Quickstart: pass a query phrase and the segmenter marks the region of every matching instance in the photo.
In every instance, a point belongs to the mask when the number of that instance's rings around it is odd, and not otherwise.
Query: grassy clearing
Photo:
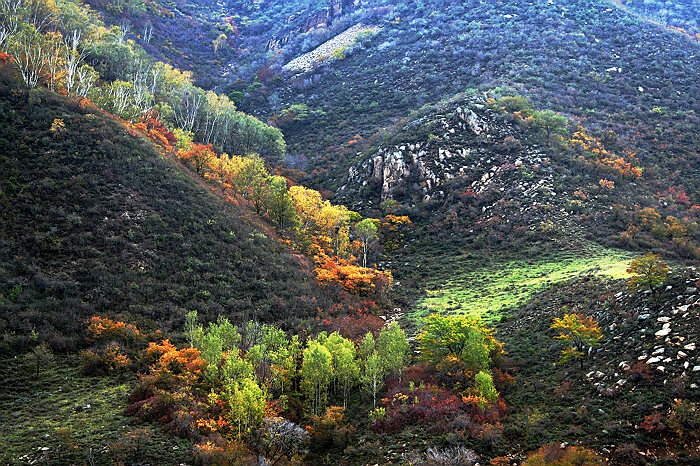
[[[83,376],[73,362],[59,357],[45,365],[37,379],[35,375],[33,362],[26,356],[1,361],[0,368],[4,387],[0,394],[0,453],[0,464],[25,464],[37,461],[53,464],[110,464],[120,461],[128,464],[136,460],[156,464],[179,464],[188,450],[188,442],[166,435],[158,426],[139,424],[135,419],[123,415],[131,382],[112,377],[95,378]]]
[[[465,257],[459,257],[452,261],[452,270],[456,271],[444,281],[440,275],[428,281],[425,297],[419,300],[410,316],[414,321],[434,312],[475,316],[490,320],[499,319],[503,310],[516,307],[526,301],[536,293],[553,284],[569,280],[581,275],[602,275],[617,279],[625,277],[627,268],[632,257],[629,253],[607,249],[597,246],[590,246],[579,252],[556,252],[529,259],[495,259],[485,264],[483,260]]]

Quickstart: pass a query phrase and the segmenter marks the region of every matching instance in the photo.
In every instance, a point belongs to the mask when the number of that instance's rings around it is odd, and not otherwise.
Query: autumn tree
[[[312,253],[316,255],[322,251],[326,254],[341,257],[348,257],[349,235],[350,220],[359,216],[355,213],[348,210],[345,206],[332,204],[328,201],[323,199],[318,191],[298,186],[292,186],[290,192],[295,209],[300,221],[300,231],[305,247],[312,247]]]
[[[360,296],[377,299],[384,299],[386,293],[390,290],[393,283],[393,277],[391,272],[357,266],[352,264],[346,260],[338,258],[330,258],[324,254],[320,254],[315,257],[317,265],[315,270],[318,281],[322,284],[336,283],[341,285],[346,292]]]
[[[357,223],[354,228],[355,236],[362,242],[362,251],[363,255],[362,266],[367,267],[367,256],[369,247],[372,242],[377,240],[378,236],[378,220],[366,218]]]
[[[313,229],[316,228],[316,220],[324,204],[324,202],[319,192],[299,185],[291,186],[289,190],[295,209],[300,219],[300,229],[305,233],[309,232],[314,233]]]
[[[661,256],[650,252],[642,256],[637,258],[632,261],[626,272],[633,275],[627,281],[628,285],[635,290],[648,290],[652,295],[656,297],[656,290],[665,282],[670,270],[668,265],[663,261]]]
[[[232,325],[228,319],[220,316],[215,323],[211,322],[206,329],[196,322],[197,316],[196,310],[187,314],[185,330],[192,347],[196,347],[201,352],[201,356],[207,363],[205,374],[211,382],[231,376],[231,372],[238,372],[231,367],[238,355],[235,350],[241,338],[236,326]]]
[[[206,167],[216,159],[216,155],[211,144],[203,145],[205,144],[193,144],[191,148],[188,150],[178,152],[178,157],[185,162],[192,165],[198,175],[202,175]]]
[[[581,371],[583,368],[583,362],[587,355],[586,350],[594,348],[598,346],[603,335],[596,320],[590,316],[586,316],[580,313],[574,313],[572,314],[566,314],[561,318],[555,318],[551,328],[558,331],[558,333],[555,338],[564,341],[566,346],[562,353],[561,362],[564,363],[573,360],[579,360]]]
[[[412,224],[411,219],[407,216],[400,216],[389,214],[384,217],[381,223],[381,240],[385,250],[390,251],[398,249],[402,243],[406,232]]]
[[[198,314],[196,310],[192,310],[186,314],[186,320],[184,330],[184,332],[188,339],[191,348],[195,347],[195,342],[199,342],[203,335],[203,329],[201,325],[197,322]]]

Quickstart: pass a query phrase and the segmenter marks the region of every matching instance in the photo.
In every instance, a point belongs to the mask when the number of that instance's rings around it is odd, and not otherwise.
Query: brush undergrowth
[[[124,463],[177,464],[182,462],[189,448],[188,442],[168,435],[156,425],[139,425],[134,418],[123,415],[132,381],[114,376],[96,378],[82,376],[77,361],[58,357],[44,364],[36,378],[35,363],[32,356],[20,356],[4,360],[0,365],[2,380],[9,381],[0,392],[0,430],[4,433],[0,438],[0,464],[26,464],[36,461],[52,464],[112,464],[120,461]]]

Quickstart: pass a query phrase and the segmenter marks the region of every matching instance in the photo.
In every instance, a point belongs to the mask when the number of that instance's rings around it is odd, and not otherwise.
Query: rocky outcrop
[[[349,181],[354,182],[362,181],[363,176],[370,172],[373,179],[381,180],[382,185],[381,194],[382,200],[392,196],[393,191],[411,179],[415,180],[418,189],[429,198],[433,189],[442,185],[445,181],[465,174],[475,168],[472,149],[463,142],[469,142],[459,136],[469,135],[480,136],[488,130],[487,123],[470,109],[458,107],[451,116],[443,116],[438,120],[444,133],[441,140],[398,145],[386,148],[379,148],[374,156],[358,169],[350,172]],[[486,175],[486,181],[490,176]]]
[[[376,207],[381,201],[391,198],[411,199],[415,202],[455,198],[455,190],[463,197],[480,200],[479,210],[485,221],[494,216],[511,219],[531,217],[533,221],[542,221],[556,213],[557,220],[562,220],[569,216],[566,207],[568,192],[558,193],[554,191],[556,172],[548,156],[537,146],[521,143],[520,128],[505,121],[503,117],[495,114],[479,100],[472,100],[444,108],[434,114],[422,117],[406,125],[399,136],[410,142],[381,146],[349,170],[347,181],[337,193],[340,199],[358,209]],[[413,137],[418,131],[429,132],[424,138]]]
[[[364,31],[371,31],[375,33],[380,29],[375,27],[367,27],[361,24],[356,24],[348,29],[322,44],[311,52],[302,55],[292,60],[283,67],[284,70],[290,72],[306,72],[310,71],[331,58],[334,51],[343,47],[346,47],[352,44],[360,33]]]

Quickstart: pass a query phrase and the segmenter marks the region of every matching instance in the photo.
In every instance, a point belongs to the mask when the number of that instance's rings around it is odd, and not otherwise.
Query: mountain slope
[[[697,192],[698,129],[699,85],[695,78],[700,72],[700,44],[687,36],[645,21],[604,0],[581,0],[574,2],[532,0],[518,3],[468,2],[441,2],[429,5],[410,1],[397,4],[381,21],[382,31],[353,53],[304,75],[290,76],[284,84],[250,92],[243,107],[267,116],[293,104],[305,104],[314,111],[302,125],[283,128],[291,153],[307,156],[308,171],[318,170],[312,181],[327,188],[336,187],[337,173],[332,167],[345,168],[362,143],[346,148],[348,141],[358,141],[357,134],[370,146],[381,140],[389,126],[425,104],[433,104],[470,88],[485,90],[506,86],[531,99],[538,108],[552,109],[580,119],[591,130],[602,132],[613,131],[621,141],[635,148],[643,165],[654,169],[653,179],[669,185],[681,185],[689,192]]]
[[[16,84],[3,74],[0,84],[0,189],[0,278],[1,327],[8,347],[25,342],[31,328],[58,349],[75,346],[86,318],[96,314],[118,315],[147,328],[169,331],[181,327],[186,311],[196,309],[209,320],[223,313],[241,322],[250,317],[291,326],[323,304],[315,282],[305,264],[277,241],[268,237],[245,209],[224,201],[175,162],[162,156],[153,145],[129,131],[126,126],[91,105],[73,101],[45,91],[12,89]]]

